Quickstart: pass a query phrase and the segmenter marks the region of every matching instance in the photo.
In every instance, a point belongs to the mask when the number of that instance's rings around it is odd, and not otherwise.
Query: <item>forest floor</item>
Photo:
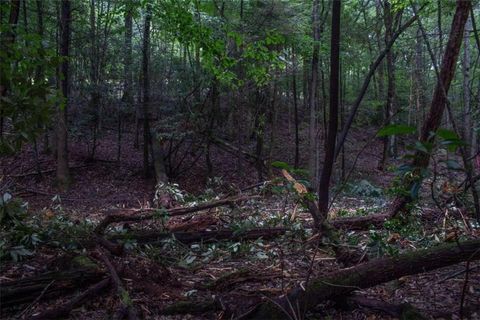
[[[330,250],[318,244],[309,227],[313,224],[310,215],[298,205],[290,191],[261,186],[242,192],[252,199],[234,206],[216,208],[184,216],[116,226],[111,232],[118,234],[139,230],[196,231],[229,229],[238,232],[254,228],[279,227],[289,229],[284,235],[269,239],[202,242],[185,244],[172,238],[163,241],[145,245],[126,239],[123,244],[128,250],[123,256],[111,258],[117,270],[121,270],[121,279],[138,313],[145,319],[218,319],[243,312],[262,299],[279,295],[310,277],[327,274],[340,268]],[[41,178],[36,175],[32,148],[26,147],[17,155],[0,159],[0,166],[3,170],[2,188],[16,191],[14,195],[28,202],[28,219],[51,230],[61,241],[68,242],[88,234],[109,209],[152,207],[155,189],[153,180],[143,180],[141,170],[141,151],[124,143],[120,164],[116,163],[114,136],[105,135],[99,143],[95,160],[87,160],[86,147],[80,143],[71,145],[70,163],[74,182],[68,192],[59,193],[54,186],[55,163],[51,155],[41,155],[39,161],[43,174]],[[480,319],[480,262],[470,263],[470,271],[465,273],[465,263],[430,272],[406,277],[369,289],[358,291],[361,295],[397,305],[408,301],[430,319],[460,319],[460,309],[464,309],[464,319]],[[372,230],[368,232],[349,232],[343,236],[346,242],[360,247],[372,258],[452,240],[462,237],[480,237],[480,227],[468,228],[463,215],[443,212],[431,205],[416,208],[412,220],[402,221],[384,230]],[[368,214],[382,211],[389,199],[385,192],[394,174],[378,172],[377,167],[381,145],[376,141],[369,142],[369,132],[354,132],[348,145],[354,154],[364,147],[358,141],[364,141],[367,146],[357,164],[352,180],[356,182],[337,196],[331,217]],[[178,206],[231,194],[232,190],[239,190],[256,182],[256,174],[252,167],[245,165],[240,175],[236,169],[236,158],[214,147],[213,162],[216,176],[223,177],[206,190],[205,161],[200,161],[177,180],[180,190],[173,190]],[[33,255],[25,255],[21,262],[1,261],[0,284],[64,267],[65,248],[38,245]],[[108,319],[118,309],[119,299],[112,287],[70,312],[70,319]],[[381,311],[356,306],[347,310],[327,303],[308,314],[307,319],[394,319]],[[53,299],[43,299],[42,295],[32,303],[15,309],[2,309],[1,319],[17,317],[27,319],[43,310],[57,306],[71,299],[76,289]],[[187,314],[167,315],[169,306],[180,301],[196,301],[208,304],[202,311],[187,307]],[[79,247],[74,251],[80,254],[86,252]],[[357,189],[354,185],[363,185],[365,189]],[[461,308],[462,294],[466,298]],[[218,306],[211,312],[212,303]]]

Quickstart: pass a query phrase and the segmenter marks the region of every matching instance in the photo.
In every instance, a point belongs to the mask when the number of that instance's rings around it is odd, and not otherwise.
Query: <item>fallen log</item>
[[[38,314],[34,314],[29,318],[33,320],[53,319],[57,319],[67,317],[73,309],[83,304],[86,300],[99,294],[103,290],[107,288],[110,284],[110,278],[106,278],[97,283],[78,295],[73,298],[69,301],[59,306],[48,309]]]
[[[187,244],[195,242],[202,242],[206,243],[210,242],[214,242],[222,240],[231,240],[233,241],[259,239],[257,238],[270,239],[285,234],[288,229],[284,228],[267,228],[263,229],[255,229],[242,232],[236,232],[232,230],[201,231],[191,232],[179,232],[169,233],[154,231],[141,232],[111,236],[107,239],[113,240],[134,239],[140,244],[152,244],[173,237],[178,241]]]
[[[105,273],[99,270],[86,268],[72,270],[59,272],[50,272],[26,278],[3,283],[0,285],[1,309],[3,309],[23,304],[33,302],[43,291],[43,299],[50,299],[60,296],[94,282],[101,280]]]
[[[130,214],[110,214],[103,219],[95,229],[95,234],[103,234],[105,230],[110,224],[118,222],[138,222],[148,220],[154,218],[159,209],[155,208],[149,208],[145,209],[135,209],[131,210],[125,209],[118,209]],[[169,216],[177,216],[222,206],[244,201],[254,198],[256,198],[251,196],[237,196],[204,203],[189,207],[179,207],[168,209],[165,213]],[[140,213],[140,215],[134,215]]]
[[[373,214],[371,215],[354,217],[340,218],[334,219],[329,221],[330,225],[337,229],[342,229],[351,231],[356,230],[367,230],[370,226],[378,227],[382,227],[385,221],[387,221],[391,216],[388,214]]]
[[[347,295],[356,290],[368,288],[405,276],[426,272],[458,263],[463,261],[480,259],[480,240],[472,240],[464,242],[442,245],[433,248],[404,253],[394,257],[372,260],[354,267],[341,270],[326,276],[314,279],[304,286],[299,286],[293,289],[287,294],[272,300],[264,302],[258,305],[245,315],[240,318],[245,319],[283,319],[296,318],[303,315],[306,311],[327,300]]]

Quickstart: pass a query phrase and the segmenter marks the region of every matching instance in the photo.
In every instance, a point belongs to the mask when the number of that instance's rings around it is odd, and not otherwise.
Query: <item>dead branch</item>
[[[138,319],[138,317],[132,301],[129,296],[128,292],[126,290],[123,286],[120,278],[115,268],[106,254],[99,249],[98,251],[99,257],[103,262],[107,268],[111,276],[111,280],[115,286],[121,303],[121,314],[126,314],[129,320],[134,320]],[[122,311],[125,310],[126,312]]]
[[[111,214],[105,217],[95,229],[95,233],[101,235],[110,224],[118,222],[138,222],[151,219],[155,217],[155,213],[160,210],[156,208],[148,208],[146,209],[119,209],[125,212],[129,212],[129,215],[123,214]],[[166,214],[170,216],[177,216],[222,206],[244,201],[255,198],[251,196],[239,196],[237,197],[232,197],[196,205],[191,207],[177,207],[166,210]],[[142,215],[131,215],[140,213]]]

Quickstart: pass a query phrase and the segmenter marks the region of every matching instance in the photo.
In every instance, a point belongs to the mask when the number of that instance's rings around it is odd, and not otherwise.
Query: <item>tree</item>
[[[70,77],[69,70],[69,59],[70,35],[71,13],[70,4],[72,3],[68,0],[62,0],[61,5],[60,28],[60,44],[59,53],[63,60],[60,66],[60,77],[59,84],[63,97],[63,102],[57,111],[57,117],[58,121],[57,126],[57,167],[56,174],[58,186],[62,189],[67,189],[70,182],[70,175],[68,161],[68,130],[67,113],[69,101],[69,81]]]
[[[420,135],[419,142],[424,145],[433,143],[435,139],[435,134],[440,127],[442,118],[447,104],[447,95],[455,73],[456,65],[462,43],[464,32],[466,22],[470,13],[471,1],[457,0],[455,14],[453,18],[451,29],[448,41],[443,57],[439,78],[434,89],[433,96],[428,115],[423,124]],[[411,165],[413,169],[412,174],[404,183],[405,190],[418,190],[423,180],[423,172],[428,167],[430,160],[430,153],[419,150],[414,154],[414,159]],[[414,200],[416,194],[398,195],[389,207],[389,214],[394,215],[406,209],[407,205]]]
[[[142,70],[143,92],[143,169],[144,177],[148,178],[149,174],[149,153],[150,133],[149,114],[150,92],[149,62],[150,56],[150,28],[152,9],[150,4],[147,4],[144,23],[143,41],[142,58]]]
[[[319,209],[323,219],[327,215],[329,207],[329,196],[330,182],[333,170],[335,155],[336,138],[338,126],[339,99],[340,83],[340,30],[341,4],[341,0],[336,0],[332,2],[332,19],[331,42],[330,65],[330,94],[328,132],[325,144],[325,158],[320,180],[318,195]]]

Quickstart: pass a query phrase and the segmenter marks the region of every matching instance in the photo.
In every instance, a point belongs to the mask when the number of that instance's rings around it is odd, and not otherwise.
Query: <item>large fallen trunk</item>
[[[480,259],[480,240],[470,240],[465,242],[449,244],[402,254],[396,257],[377,259],[354,267],[341,270],[324,277],[314,279],[305,285],[296,287],[287,294],[276,299],[267,301],[259,305],[241,319],[293,319],[300,318],[305,312],[326,300],[346,295],[358,289],[368,288],[409,275],[425,272],[455,264],[463,261]]]
[[[1,309],[32,302],[40,296],[44,299],[48,299],[64,295],[69,292],[75,290],[84,286],[101,280],[106,274],[99,270],[87,268],[82,269],[72,270],[60,272],[50,272],[26,278],[3,283],[0,285]]]

